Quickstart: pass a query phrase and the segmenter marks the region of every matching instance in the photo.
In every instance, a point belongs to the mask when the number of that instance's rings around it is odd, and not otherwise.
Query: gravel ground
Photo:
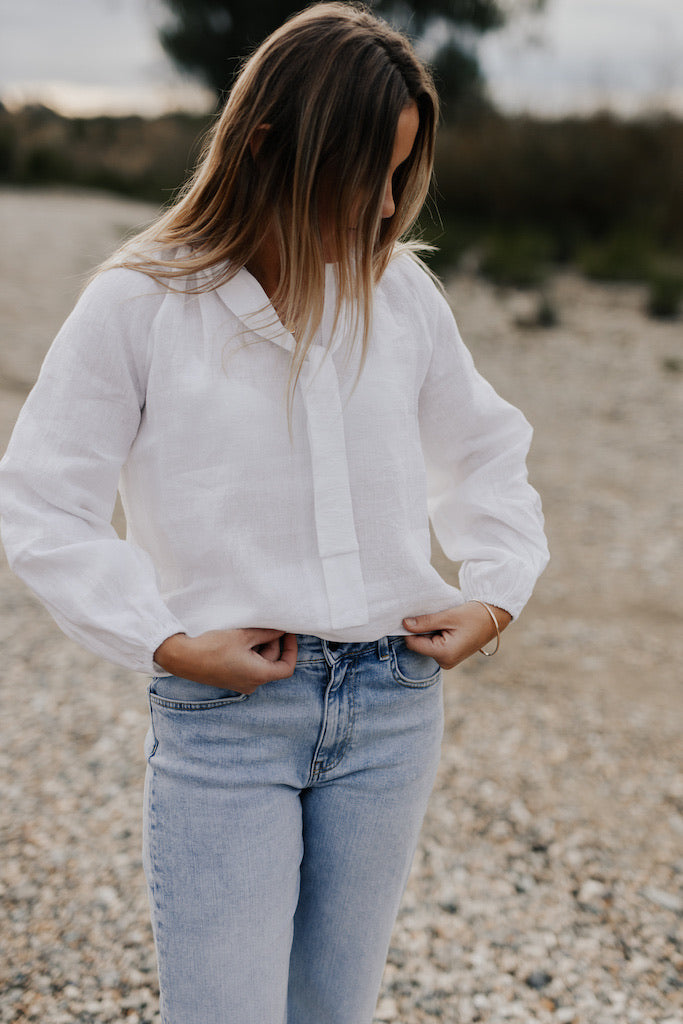
[[[544,500],[553,559],[520,623],[508,630],[495,659],[476,658],[447,676],[447,724],[442,764],[390,953],[376,1021],[410,1024],[534,1021],[558,1024],[681,1024],[683,1018],[683,759],[681,755],[683,650],[682,526],[683,342],[681,323],[657,324],[642,315],[643,291],[633,287],[596,287],[568,273],[554,279],[550,291],[560,325],[543,332],[526,327],[537,296],[490,289],[464,273],[449,282],[454,309],[480,368],[505,396],[522,407],[537,430],[530,473]],[[3,857],[0,866],[0,1022],[158,1024],[155,966],[140,860],[141,747],[147,721],[144,678],[98,661],[66,640],[4,564],[0,567],[2,734],[0,762]],[[148,218],[150,208],[103,196],[1,191],[0,429],[5,440],[44,352],[79,289],[80,275],[110,249],[123,230]]]

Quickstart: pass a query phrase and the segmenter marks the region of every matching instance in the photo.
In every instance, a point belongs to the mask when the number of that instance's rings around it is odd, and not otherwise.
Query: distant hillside
[[[42,106],[30,106],[12,114],[0,104],[0,182],[30,185],[66,184],[108,190],[157,202],[165,201],[185,178],[199,155],[201,136],[209,124],[208,119],[184,114],[172,114],[153,120],[136,117],[65,118]]]
[[[627,122],[609,114],[553,121],[488,114],[442,128],[437,151],[435,201],[422,218],[422,235],[439,246],[441,263],[454,263],[464,251],[477,250],[481,270],[495,280],[524,287],[541,281],[549,264],[573,261],[592,277],[657,281],[669,297],[662,308],[676,309],[683,287],[683,121],[664,116]],[[139,117],[66,119],[43,107],[29,107],[12,114],[0,105],[0,183],[43,186],[57,184],[99,188],[160,203],[168,201],[196,162],[210,119],[181,114],[168,115],[152,121]]]

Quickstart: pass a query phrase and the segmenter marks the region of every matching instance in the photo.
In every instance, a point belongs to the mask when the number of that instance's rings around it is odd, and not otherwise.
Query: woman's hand
[[[413,651],[432,656],[444,670],[452,668],[465,660],[495,638],[496,634],[492,620],[485,608],[477,602],[472,601],[455,608],[403,620],[403,626],[413,634],[405,638],[407,646]],[[511,620],[510,613],[490,604],[491,609],[497,620],[501,633]]]
[[[193,638],[181,632],[168,637],[155,651],[154,660],[159,666],[176,676],[212,686],[250,694],[263,683],[290,677],[295,669],[297,657],[296,635],[272,629],[249,628],[241,629],[208,631]]]

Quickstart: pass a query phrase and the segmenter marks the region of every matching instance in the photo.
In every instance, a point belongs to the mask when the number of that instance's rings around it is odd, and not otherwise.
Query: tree
[[[220,95],[230,88],[241,59],[289,16],[305,6],[305,0],[186,0],[163,0],[172,13],[172,22],[160,30],[161,44],[179,66],[197,75]],[[511,0],[445,0],[428,0],[409,3],[402,0],[376,0],[368,6],[408,33],[413,39],[425,42],[431,38],[434,51],[430,57],[447,116],[456,113],[459,107],[485,104],[484,82],[472,42],[478,35],[501,26],[508,16]],[[515,0],[514,9],[539,9],[546,0]]]

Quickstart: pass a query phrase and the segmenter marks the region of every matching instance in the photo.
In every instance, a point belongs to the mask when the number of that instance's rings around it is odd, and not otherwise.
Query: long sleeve
[[[130,271],[114,270],[101,275],[88,287],[49,351],[36,384],[22,410],[0,469],[0,506],[2,537],[11,569],[37,594],[66,634],[100,656],[134,670],[149,673],[154,671],[153,652],[165,637],[184,629],[159,595],[154,566],[146,552],[117,536],[111,524],[119,473],[137,433],[145,399],[145,365],[150,326],[162,300],[157,286],[148,278]]]
[[[539,496],[527,480],[526,460],[533,431],[520,411],[499,397],[491,386],[478,374],[445,300],[440,295],[432,304],[435,310],[432,332],[434,348],[429,369],[420,394],[420,425],[427,470],[430,514],[435,533],[448,559],[461,563],[460,584],[465,600],[476,598],[502,607],[516,618],[531,594],[535,582],[547,564],[548,555]]]

